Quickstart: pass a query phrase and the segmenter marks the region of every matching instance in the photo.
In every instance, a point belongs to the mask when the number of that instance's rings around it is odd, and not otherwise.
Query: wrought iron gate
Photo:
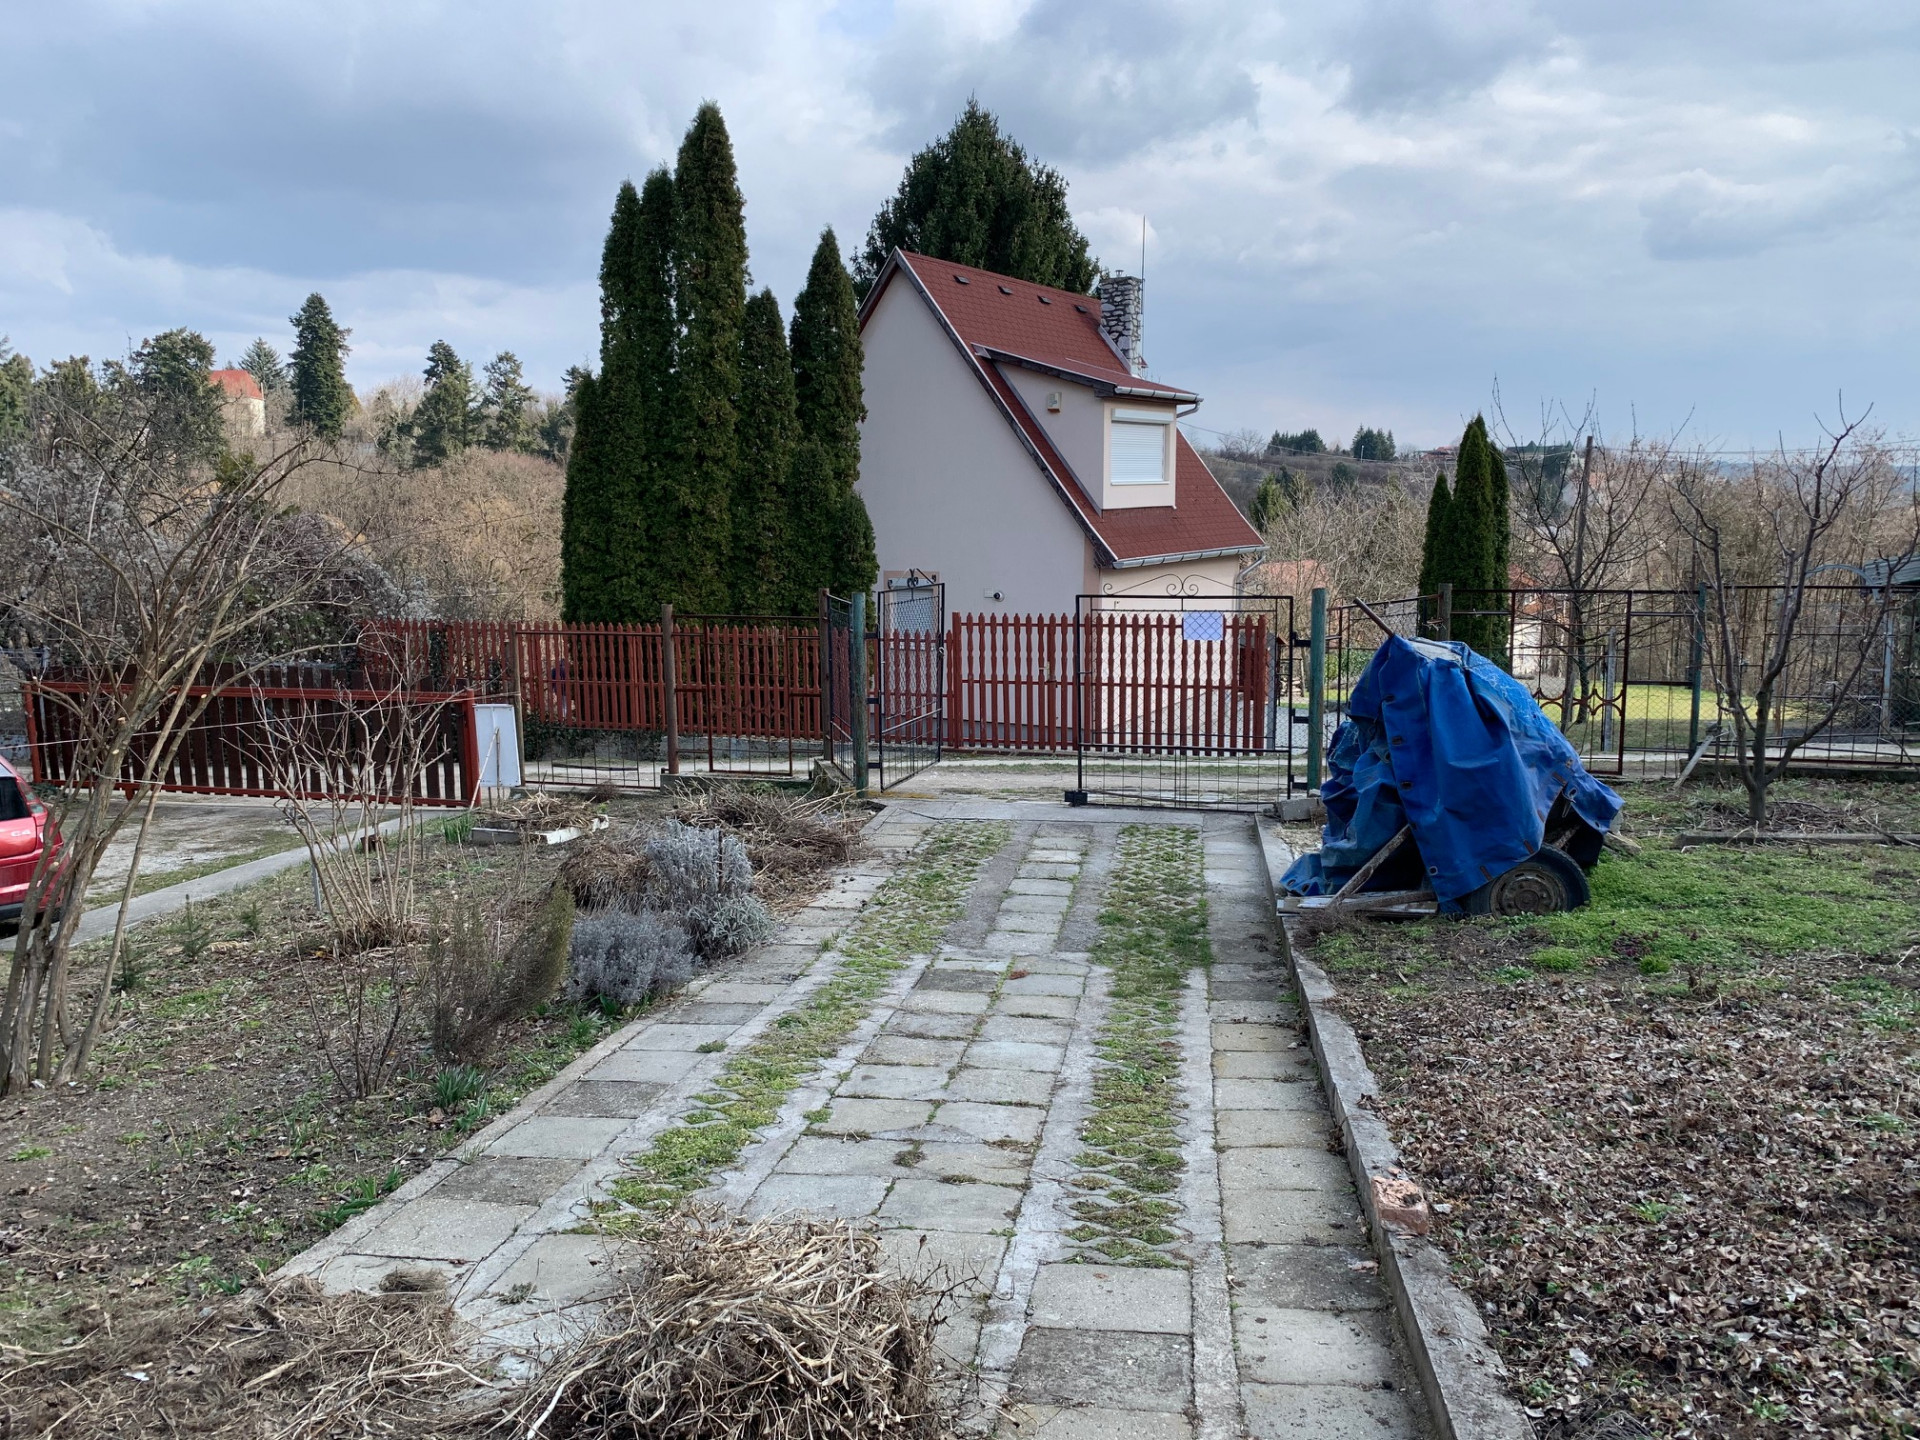
[[[943,585],[924,582],[880,590],[869,615],[868,596],[823,596],[821,620],[821,667],[824,753],[859,790],[891,788],[940,759],[945,718],[947,669]]]
[[[1070,802],[1264,810],[1292,793],[1296,727],[1292,600],[1287,596],[1079,596],[1076,608],[1073,700],[1077,780]]]

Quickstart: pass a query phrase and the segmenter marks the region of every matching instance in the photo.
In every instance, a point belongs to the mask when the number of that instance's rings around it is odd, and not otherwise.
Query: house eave
[[[1195,561],[1259,553],[1263,546],[1235,546],[1193,551],[1161,554],[1125,559],[1115,559],[1100,568],[1117,569],[1142,568],[1155,565],[1186,563]]]
[[[994,347],[978,345],[973,347],[976,356],[998,363],[1015,365],[1021,368],[1054,376],[1087,386],[1103,397],[1117,396],[1165,401],[1180,404],[1198,404],[1201,398],[1196,394],[1176,387],[1125,385],[1064,366]]]

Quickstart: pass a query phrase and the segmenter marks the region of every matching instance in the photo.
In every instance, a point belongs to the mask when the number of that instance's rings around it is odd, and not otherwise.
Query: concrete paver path
[[[1005,836],[934,947],[906,958],[836,1052],[802,1083],[707,1192],[750,1214],[800,1211],[872,1221],[893,1264],[967,1280],[969,1300],[942,1327],[945,1353],[978,1375],[980,1427],[1059,1440],[1306,1436],[1398,1440],[1428,1433],[1380,1286],[1276,945],[1264,863],[1247,816],[1091,809],[950,796],[893,804],[869,830],[873,854],[744,961],[702,978],[676,1001],[609,1038],[517,1109],[287,1267],[341,1288],[372,1286],[396,1264],[446,1270],[461,1312],[509,1354],[552,1340],[602,1287],[619,1253],[584,1224],[637,1154],[693,1114],[724,1063],[832,979],[861,910],[939,827],[993,821]],[[1155,937],[1199,948],[1212,963],[1162,965]]]

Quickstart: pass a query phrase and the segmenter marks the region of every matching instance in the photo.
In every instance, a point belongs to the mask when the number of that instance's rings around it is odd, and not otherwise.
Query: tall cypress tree
[[[1483,418],[1476,416],[1463,433],[1458,455],[1454,489],[1447,507],[1443,538],[1436,555],[1436,580],[1453,582],[1456,606],[1462,610],[1497,610],[1504,599],[1505,578],[1498,568],[1507,543],[1502,533],[1508,524],[1503,466],[1496,480],[1497,457],[1493,453]],[[1496,662],[1505,660],[1506,626],[1502,615],[1461,615],[1454,623],[1453,635]]]
[[[674,394],[678,333],[675,305],[675,185],[670,171],[660,166],[649,174],[640,192],[634,255],[634,285],[628,330],[633,349],[632,398],[638,417],[633,439],[637,461],[624,495],[621,548],[627,615],[638,622],[657,617],[663,601],[676,601],[659,556],[674,544],[673,496],[666,482],[675,446]]]
[[[807,284],[795,302],[792,345],[800,428],[806,443],[818,452],[807,460],[802,482],[795,485],[788,569],[795,578],[788,603],[803,613],[812,611],[815,591],[823,586],[843,595],[870,588],[877,574],[872,525],[855,487],[859,478],[860,424],[865,416],[862,386],[863,353],[853,284],[842,261],[834,231],[824,229],[810,265]],[[804,589],[799,581],[804,575],[815,582]]]
[[[289,414],[292,424],[309,426],[323,438],[339,439],[352,406],[352,395],[344,376],[344,359],[351,351],[346,342],[351,331],[337,325],[324,298],[318,292],[311,294],[290,321],[296,334],[292,358],[292,403]]]
[[[787,595],[783,572],[787,557],[787,487],[799,433],[794,374],[779,305],[770,289],[748,299],[744,312],[738,437],[739,465],[730,504],[733,541],[729,578],[732,609],[744,615],[782,609]]]
[[[1445,538],[1446,515],[1451,500],[1445,471],[1440,469],[1437,473],[1427,511],[1417,592],[1422,596],[1436,594],[1445,577],[1439,573],[1440,550]]]
[[[601,569],[598,612],[589,618],[607,623],[644,620],[642,590],[652,559],[640,496],[646,464],[644,399],[640,379],[640,353],[634,333],[646,286],[641,256],[642,215],[639,193],[629,180],[617,192],[601,263],[601,365],[596,400],[601,436],[593,482],[599,493],[598,508],[604,530],[594,540]]]
[[[606,424],[599,401],[600,383],[590,372],[580,374],[571,398],[574,426],[568,457],[562,508],[562,622],[569,624],[596,622],[605,616],[609,562],[606,541],[610,526],[602,477],[606,470]]]
[[[654,568],[663,580],[667,598],[687,611],[721,613],[728,603],[727,568],[731,545],[729,500],[738,465],[737,423],[747,255],[742,201],[730,139],[717,105],[702,104],[679,150],[674,178],[674,289],[678,339],[672,411],[672,444],[658,475],[672,530],[653,552]]]

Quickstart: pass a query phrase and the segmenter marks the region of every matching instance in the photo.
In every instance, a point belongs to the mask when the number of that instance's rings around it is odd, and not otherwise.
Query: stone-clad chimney
[[[1101,303],[1100,324],[1103,332],[1126,359],[1132,374],[1144,374],[1146,366],[1142,350],[1144,324],[1143,307],[1144,279],[1123,275],[1108,275],[1101,279],[1096,292]]]

